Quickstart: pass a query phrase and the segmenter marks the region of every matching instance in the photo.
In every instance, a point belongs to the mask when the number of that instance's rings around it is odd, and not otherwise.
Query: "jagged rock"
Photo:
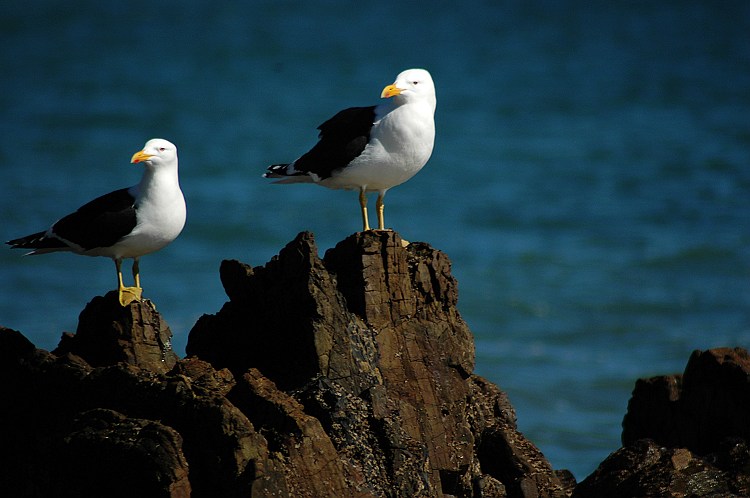
[[[650,438],[667,447],[686,448],[699,454],[706,454],[715,450],[725,437],[739,437],[750,442],[750,355],[743,348],[718,348],[710,350],[693,352],[682,376],[677,375],[658,377],[638,381],[628,406],[628,411],[623,421],[622,444],[627,445],[639,439]]]
[[[0,410],[0,423],[5,429],[0,442],[0,457],[13,460],[3,468],[0,486],[10,496],[93,496],[97,482],[111,481],[116,490],[146,496],[238,497],[243,496],[349,496],[568,497],[574,484],[569,475],[555,472],[537,448],[516,429],[514,411],[503,391],[474,374],[474,338],[457,310],[457,286],[447,256],[422,243],[405,247],[394,232],[369,232],[348,237],[320,259],[312,235],[303,232],[264,267],[252,267],[236,261],[223,261],[219,272],[229,300],[216,315],[203,315],[190,333],[187,359],[177,360],[168,349],[169,329],[148,300],[121,308],[113,295],[95,299],[83,310],[76,335],[67,334],[53,353],[38,350],[17,332],[0,328],[1,398],[9,409]],[[84,481],[88,472],[94,472],[102,478]],[[126,482],[143,474],[130,489]]]
[[[657,497],[750,497],[750,452],[744,440],[732,441],[726,439],[717,452],[701,457],[684,448],[667,448],[659,445],[652,440],[642,439],[620,449],[609,456],[593,474],[578,484],[573,494],[573,498],[626,498],[652,496]]]
[[[252,268],[237,261],[223,261],[220,274],[230,300],[217,315],[204,315],[191,331],[186,352],[211,362],[217,368],[229,368],[238,377],[252,367],[285,392],[300,400],[309,413],[315,413],[335,449],[364,482],[353,481],[357,490],[367,489],[378,496],[481,496],[502,489],[509,496],[566,496],[566,489],[539,451],[516,430],[514,415],[504,395],[476,388],[487,383],[472,375],[474,363],[473,336],[457,311],[457,285],[446,256],[425,244],[412,244],[405,249],[397,232],[368,232],[351,236],[319,258],[312,234],[302,233],[265,266]],[[480,487],[489,476],[502,485]],[[489,403],[498,406],[496,412],[475,406]],[[503,472],[506,464],[515,469]]]
[[[706,351],[695,351],[689,360],[683,375],[662,376],[638,380],[628,405],[628,411],[623,421],[623,447],[611,455],[588,477],[577,486],[573,496],[579,498],[596,497],[671,496],[750,496],[750,373],[750,356],[746,350],[739,348],[719,348]]]
[[[302,233],[264,267],[251,267],[237,261],[223,261],[219,272],[229,300],[216,315],[203,315],[190,333],[187,358],[179,361],[169,346],[171,332],[149,300],[121,308],[114,293],[92,300],[81,314],[76,335],[66,333],[53,353],[37,349],[19,332],[0,327],[0,462],[0,488],[5,496],[123,496],[166,497],[323,496],[398,497],[402,496],[515,497],[750,496],[750,424],[750,359],[745,349],[719,349],[694,353],[683,375],[638,380],[623,425],[623,446],[579,485],[568,471],[554,471],[539,450],[516,429],[516,416],[506,394],[474,373],[474,338],[457,311],[457,285],[445,255],[420,242],[404,247],[398,233],[369,232],[348,237],[320,259],[311,234]]]
[[[166,323],[157,312],[152,302],[147,300],[140,302],[135,301],[124,307],[120,305],[116,291],[111,291],[103,297],[97,296],[87,305],[80,315],[76,334],[64,333],[60,344],[52,353],[59,356],[69,353],[76,354],[93,366],[103,366],[124,362],[164,374],[173,368],[178,358],[171,347],[171,331]]]
[[[285,469],[284,479],[289,496],[298,497],[339,496],[373,496],[366,488],[357,470],[346,461],[339,458],[337,451],[317,418],[306,413],[303,406],[291,396],[281,391],[257,370],[252,368],[246,372],[228,397],[249,417],[254,425],[265,438],[270,452],[280,455]]]
[[[217,391],[225,391],[227,383],[235,384],[228,371],[217,372],[204,361],[201,370],[198,360],[183,360],[172,375],[159,374],[126,363],[94,368],[75,355],[56,356],[29,346],[18,332],[0,328],[0,349],[2,353],[0,396],[6,403],[0,414],[1,437],[0,450],[4,463],[0,484],[5,496],[102,496],[102,490],[88,489],[83,481],[88,473],[107,473],[93,464],[106,462],[94,458],[86,468],[75,467],[81,452],[105,452],[121,466],[109,471],[130,476],[144,472],[138,483],[124,484],[117,490],[103,492],[108,496],[132,496],[131,487],[138,490],[137,496],[192,496],[246,496],[264,481],[257,471],[264,457],[265,439],[256,433],[247,418]],[[160,460],[160,465],[150,468],[137,464],[143,454]],[[172,446],[167,458],[154,450],[154,441]],[[131,436],[131,445],[113,444],[112,434],[118,434],[121,440]],[[196,373],[195,380],[185,375],[185,371]]]

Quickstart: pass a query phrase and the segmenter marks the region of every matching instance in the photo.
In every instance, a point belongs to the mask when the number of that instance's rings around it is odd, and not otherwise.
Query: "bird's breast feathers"
[[[132,232],[124,237],[117,245],[123,257],[131,257],[131,255],[145,254],[159,250],[169,244],[181,233],[186,221],[186,207],[184,198],[181,191],[178,189],[170,194],[162,190],[159,196],[141,198],[136,204],[137,223]]]

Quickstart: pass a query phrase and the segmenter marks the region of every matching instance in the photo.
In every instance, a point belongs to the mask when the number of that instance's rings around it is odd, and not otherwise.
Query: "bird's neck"
[[[166,168],[161,168],[157,170],[146,169],[140,182],[136,187],[137,197],[142,198],[149,198],[158,191],[160,196],[164,196],[170,190],[180,191],[176,173],[170,169]]]

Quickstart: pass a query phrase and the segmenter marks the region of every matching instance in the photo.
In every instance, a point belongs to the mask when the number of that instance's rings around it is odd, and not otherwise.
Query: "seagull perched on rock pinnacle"
[[[435,135],[434,115],[436,107],[435,87],[430,73],[423,69],[408,69],[399,74],[394,83],[385,87],[380,95],[388,101],[376,106],[349,108],[341,111],[319,126],[319,140],[313,148],[291,163],[271,165],[263,177],[279,179],[276,183],[315,183],[329,188],[358,190],[364,231],[370,230],[366,205],[368,192],[377,192],[378,229],[385,230],[383,197],[389,189],[405,182],[421,170],[431,156]]]
[[[139,258],[162,248],[175,240],[184,227],[186,219],[186,205],[178,180],[178,160],[176,146],[165,139],[152,139],[147,142],[143,149],[132,156],[131,163],[143,164],[145,168],[141,181],[134,186],[117,190],[97,198],[56,222],[47,230],[6,242],[14,248],[33,249],[26,255],[33,255],[61,251],[66,251],[89,256],[105,256],[114,260],[117,272],[119,301],[123,307],[142,298],[139,271]],[[124,287],[120,263],[126,258],[134,259],[132,270],[135,287]]]

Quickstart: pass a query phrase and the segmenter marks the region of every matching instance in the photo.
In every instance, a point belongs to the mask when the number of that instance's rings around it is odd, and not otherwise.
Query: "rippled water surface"
[[[620,424],[636,378],[681,371],[692,350],[724,345],[750,347],[750,36],[750,5],[746,2],[611,2],[597,6],[576,2],[432,2],[426,10],[417,3],[283,2],[4,2],[0,9],[0,132],[0,211],[3,241],[42,229],[96,195],[136,183],[141,171],[128,160],[150,137],[164,137],[179,145],[182,186],[188,200],[189,220],[183,235],[168,248],[141,261],[143,285],[175,333],[175,349],[183,355],[188,332],[201,314],[217,312],[226,299],[217,274],[221,259],[233,258],[261,266],[301,230],[314,231],[321,253],[360,227],[356,195],[312,186],[271,186],[259,177],[267,164],[291,160],[315,143],[317,126],[342,107],[375,104],[381,90],[403,68],[421,66],[431,70],[438,90],[437,143],[431,162],[417,177],[387,194],[386,221],[408,239],[425,241],[449,255],[460,290],[459,308],[477,340],[477,371],[508,392],[518,413],[520,427],[558,468],[570,468],[580,480],[619,445]],[[23,331],[39,348],[54,349],[62,331],[73,331],[85,303],[115,286],[114,265],[106,259],[57,254],[27,259],[7,248],[0,251],[2,286],[0,324]]]

